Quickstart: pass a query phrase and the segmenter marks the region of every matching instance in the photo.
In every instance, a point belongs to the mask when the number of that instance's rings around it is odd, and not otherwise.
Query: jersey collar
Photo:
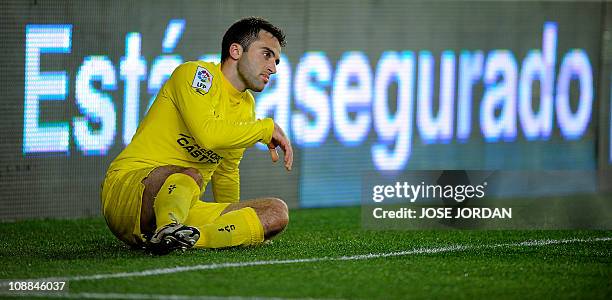
[[[230,102],[234,103],[238,103],[243,99],[247,92],[246,91],[242,92],[241,92],[234,87],[229,80],[226,79],[222,71],[221,70],[221,64],[219,64],[216,66],[219,72],[221,78],[223,90],[228,93],[230,101]]]

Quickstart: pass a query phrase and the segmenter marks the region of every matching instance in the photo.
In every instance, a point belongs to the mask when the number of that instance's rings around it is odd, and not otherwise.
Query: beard
[[[261,80],[259,75],[252,65],[246,56],[239,60],[237,68],[238,74],[245,84],[247,88],[255,92],[260,92],[265,88],[265,83]]]

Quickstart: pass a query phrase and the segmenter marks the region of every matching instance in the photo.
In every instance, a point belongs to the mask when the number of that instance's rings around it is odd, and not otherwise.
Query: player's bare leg
[[[260,198],[252,200],[247,200],[231,204],[221,213],[223,214],[246,207],[250,207],[254,209],[264,229],[264,238],[269,239],[282,232],[287,225],[289,221],[288,207],[283,200],[276,198],[268,197],[270,198]]]
[[[192,177],[201,189],[202,188],[203,180],[197,169],[170,165],[162,166],[155,169],[142,182],[145,186],[142,198],[142,203],[140,223],[141,232],[144,234],[150,234],[154,232],[156,228],[155,220],[154,205],[155,198],[163,184],[170,175],[177,173],[181,173]]]
[[[165,254],[175,249],[180,248],[184,249],[192,247],[200,237],[199,229],[183,224],[188,215],[189,208],[199,199],[202,183],[202,178],[197,169],[169,165],[156,168],[142,182],[145,186],[142,199],[140,227],[142,233],[148,236],[154,235],[149,239],[148,248],[155,254]]]
[[[201,189],[203,181],[202,177],[197,169],[169,165],[156,168],[142,181],[145,186],[142,202],[141,217],[141,232],[146,235],[152,235],[156,230],[158,224],[156,224],[155,203],[156,197],[167,182],[168,178],[175,174],[181,174],[189,176],[194,183]],[[255,212],[261,223],[264,230],[264,238],[269,239],[283,231],[287,225],[289,220],[287,205],[281,199],[269,197],[243,201],[239,203],[232,203],[223,211],[221,215],[247,207],[252,208]]]

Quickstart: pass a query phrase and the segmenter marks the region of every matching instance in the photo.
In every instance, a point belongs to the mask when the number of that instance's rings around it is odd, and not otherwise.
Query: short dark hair
[[[240,20],[231,25],[225,33],[222,40],[221,59],[222,62],[229,58],[229,48],[231,44],[236,43],[240,44],[243,47],[244,51],[248,51],[248,48],[253,41],[257,40],[260,31],[264,30],[272,34],[279,42],[282,48],[286,45],[285,40],[285,35],[280,28],[273,25],[265,19],[257,17],[248,17]]]

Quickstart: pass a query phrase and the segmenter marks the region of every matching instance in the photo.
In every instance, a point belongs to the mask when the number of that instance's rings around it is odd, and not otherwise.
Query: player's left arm
[[[237,150],[230,151],[228,156],[224,157],[215,171],[212,176],[212,189],[215,202],[222,203],[235,203],[240,201],[240,183],[239,164],[243,155],[244,149],[235,149]]]
[[[282,129],[278,124],[274,123],[274,129],[270,143],[267,143],[268,148],[273,162],[278,161],[279,157],[276,148],[280,148],[284,153],[284,161],[285,167],[287,171],[291,171],[293,162],[293,148],[289,139]]]

